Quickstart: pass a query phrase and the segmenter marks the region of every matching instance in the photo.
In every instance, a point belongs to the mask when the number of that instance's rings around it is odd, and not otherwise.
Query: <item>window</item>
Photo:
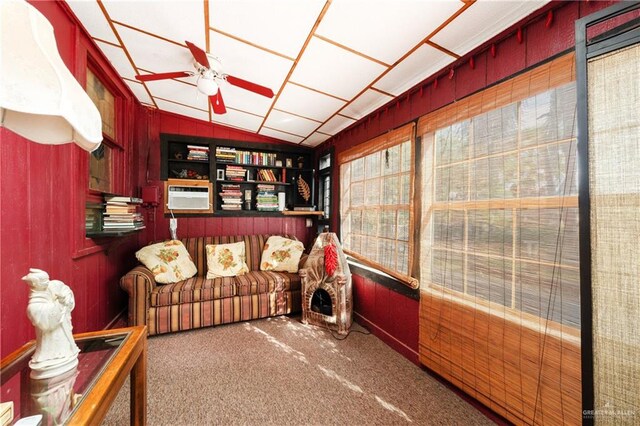
[[[86,89],[87,93],[100,112],[102,120],[102,131],[105,138],[99,148],[94,151],[90,154],[89,169],[89,189],[101,192],[115,192],[113,178],[114,170],[113,143],[116,142],[115,97],[89,68],[87,68],[87,78]]]
[[[413,244],[411,238],[413,229],[412,225],[414,160],[413,137],[414,125],[411,124],[365,143],[341,154],[339,161],[340,165],[340,186],[341,190],[340,205],[341,237],[345,250],[350,254],[417,288],[417,281],[411,278]]]
[[[575,84],[571,83],[440,128],[424,136],[426,158],[423,163],[424,186],[433,182],[433,189],[423,200],[424,224],[422,242],[423,252],[428,254],[422,263],[421,277],[433,287],[445,289],[574,327],[579,327],[580,318],[579,301],[578,224],[575,124],[576,98]]]
[[[319,210],[323,212],[322,222],[327,223],[330,218],[331,202],[331,190],[332,152],[330,152],[320,157],[318,166],[319,172]]]

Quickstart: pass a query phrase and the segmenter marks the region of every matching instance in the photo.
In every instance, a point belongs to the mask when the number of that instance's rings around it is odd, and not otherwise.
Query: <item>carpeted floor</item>
[[[487,418],[444,386],[375,337],[354,332],[344,341],[335,340],[327,330],[301,324],[298,318],[278,317],[153,337],[148,342],[148,424],[153,425],[334,425],[399,425],[411,423],[423,425],[452,425],[493,424]],[[126,383],[105,419],[105,425],[124,425],[129,423],[129,387]],[[363,331],[357,324],[352,329]]]

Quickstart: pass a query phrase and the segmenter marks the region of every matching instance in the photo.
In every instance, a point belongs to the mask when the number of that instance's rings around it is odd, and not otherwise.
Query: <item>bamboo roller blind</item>
[[[409,275],[413,267],[414,249],[413,235],[414,223],[413,196],[414,192],[414,168],[415,160],[414,137],[415,124],[411,123],[356,146],[339,154],[337,159],[340,167],[340,191],[341,237],[345,252],[353,257],[390,275],[414,289],[419,287],[418,281]]]
[[[581,424],[581,396],[579,327],[580,323],[576,149],[576,104],[574,55],[570,54],[554,60],[505,82],[421,118],[417,130],[422,139],[422,213],[420,235],[420,279],[421,285],[419,350],[421,362],[509,420],[519,424]]]

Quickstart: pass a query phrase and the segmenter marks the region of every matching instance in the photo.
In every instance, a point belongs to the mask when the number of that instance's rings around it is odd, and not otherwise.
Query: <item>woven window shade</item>
[[[636,424],[640,419],[640,287],[640,117],[638,113],[640,102],[640,46],[636,45],[597,58],[588,62],[589,124],[589,181],[591,210],[593,350],[595,423],[600,424]]]
[[[519,424],[581,424],[580,323],[576,150],[576,95],[573,53],[557,59],[419,119],[418,134],[422,136],[422,212],[420,236],[420,335],[419,350],[421,362],[509,420]]]
[[[388,274],[412,288],[418,288],[419,284],[417,280],[410,276],[413,266],[414,250],[413,234],[414,212],[413,206],[414,170],[414,136],[415,124],[412,123],[375,138],[339,154],[337,158],[340,169],[340,191],[341,237],[345,252],[363,263],[376,268]]]

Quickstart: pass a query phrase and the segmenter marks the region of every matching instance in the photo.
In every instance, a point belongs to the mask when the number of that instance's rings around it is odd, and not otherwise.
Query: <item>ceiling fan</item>
[[[209,97],[214,113],[219,114],[226,114],[226,108],[220,91],[218,82],[223,80],[233,85],[270,98],[274,96],[272,89],[223,73],[221,62],[217,59],[210,57],[201,49],[189,41],[185,41],[195,61],[194,64],[196,71],[182,71],[152,74],[136,75],[136,79],[143,82],[193,76],[198,76],[197,87],[199,91]]]

